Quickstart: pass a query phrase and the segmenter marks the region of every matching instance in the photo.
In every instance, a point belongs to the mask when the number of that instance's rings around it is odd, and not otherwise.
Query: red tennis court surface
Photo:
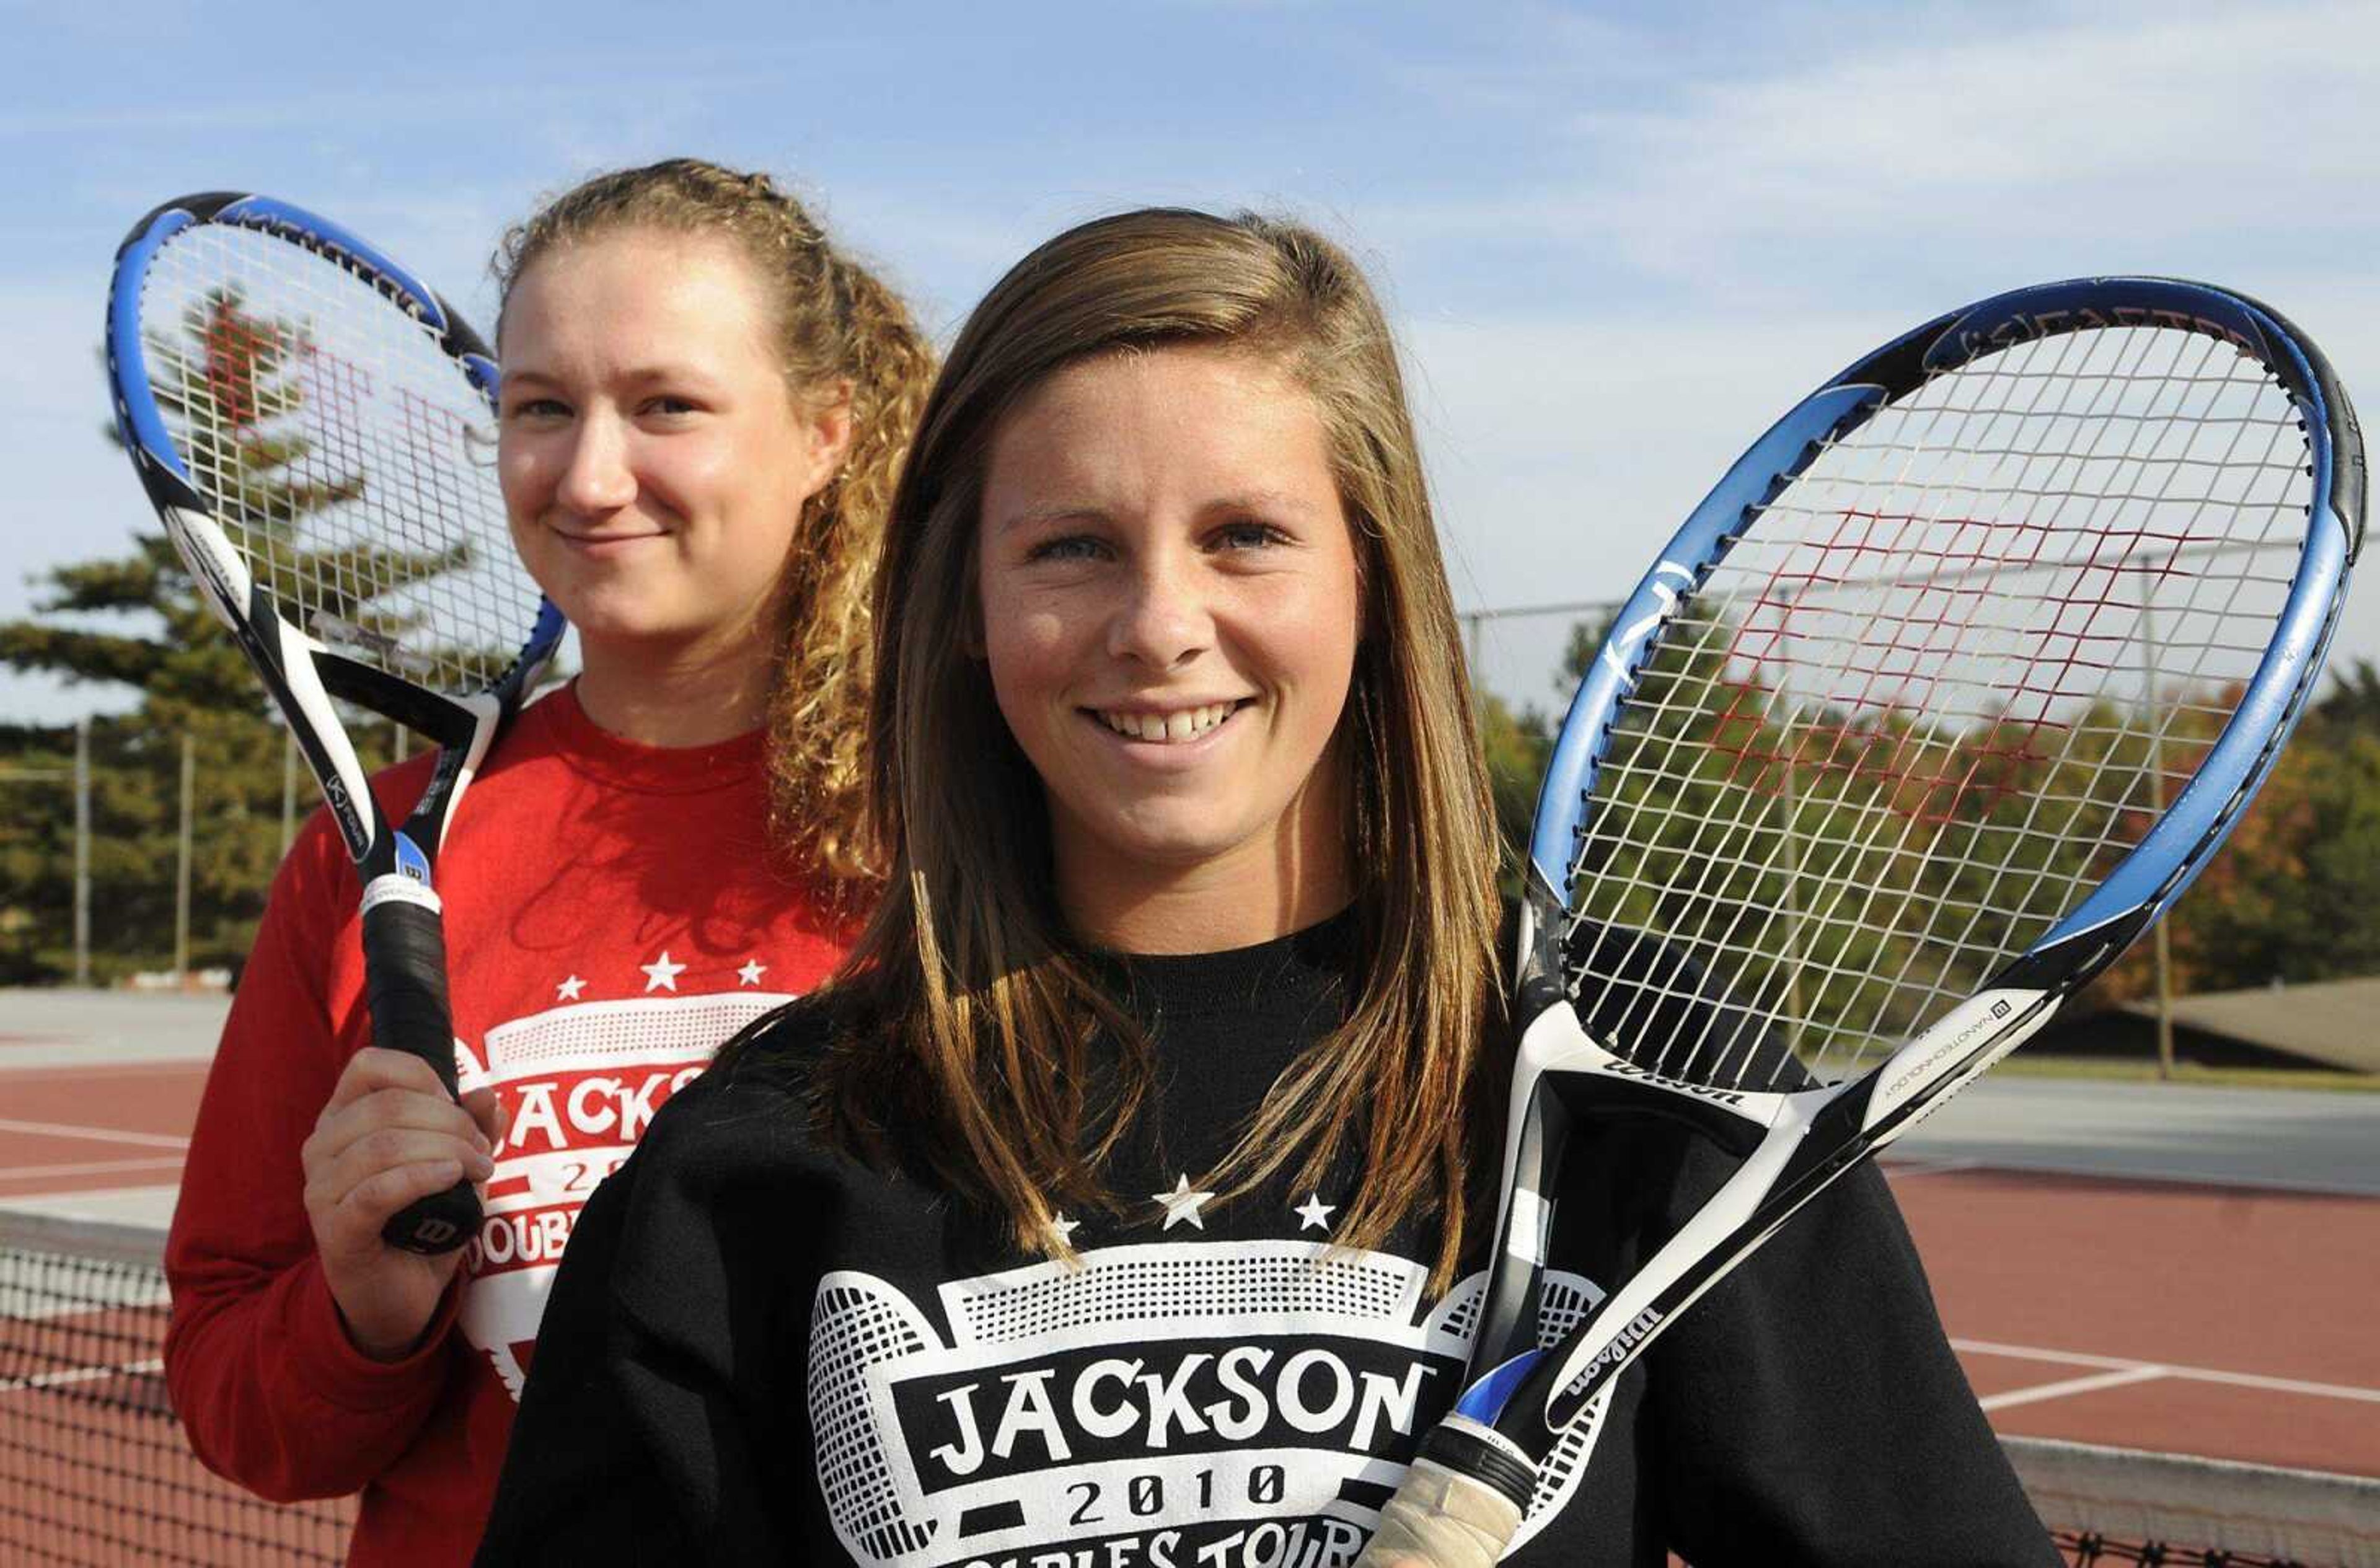
[[[18,1198],[79,1191],[173,1185],[178,1181],[183,1151],[207,1070],[204,1061],[80,1066],[9,1068],[0,1060],[0,1207]]]
[[[2380,1291],[2380,1198],[2021,1172],[1909,1161],[1887,1168],[1925,1256],[1946,1324],[1997,1428],[2004,1432],[2380,1477],[2380,1337],[2370,1331]],[[10,1069],[0,1062],[0,1205],[37,1195],[173,1185],[204,1076],[203,1062]]]
[[[1978,1392],[1999,1431],[2380,1477],[2380,1339],[2371,1329],[2380,1288],[2380,1198],[1907,1163],[1889,1168],[1893,1187],[1919,1240],[1943,1315]]]

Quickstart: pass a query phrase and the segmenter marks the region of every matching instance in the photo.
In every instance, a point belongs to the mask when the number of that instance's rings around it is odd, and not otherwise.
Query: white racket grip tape
[[[401,873],[390,872],[373,878],[363,891],[359,906],[366,914],[381,904],[395,901],[426,909],[434,915],[443,912],[443,902],[433,890],[418,880]]]
[[[1523,1509],[1495,1489],[1425,1459],[1415,1459],[1401,1487],[1383,1510],[1379,1526],[1354,1568],[1488,1568],[1496,1562],[1522,1523]]]

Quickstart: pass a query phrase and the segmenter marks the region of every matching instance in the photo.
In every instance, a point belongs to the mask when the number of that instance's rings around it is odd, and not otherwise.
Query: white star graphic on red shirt
[[[1203,1221],[1199,1211],[1202,1205],[1215,1196],[1212,1191],[1195,1191],[1189,1187],[1186,1173],[1178,1178],[1176,1188],[1170,1192],[1150,1195],[1153,1200],[1164,1206],[1166,1214],[1162,1229],[1170,1231],[1176,1223],[1185,1221],[1203,1232]]]
[[[736,971],[742,985],[757,987],[768,967],[756,960],[751,960]]]
[[[579,1001],[580,995],[588,982],[583,978],[574,974],[557,985],[557,1001]]]
[[[674,992],[677,991],[676,979],[688,966],[682,963],[673,963],[668,953],[665,949],[656,962],[638,966],[648,976],[647,993],[664,989]]]

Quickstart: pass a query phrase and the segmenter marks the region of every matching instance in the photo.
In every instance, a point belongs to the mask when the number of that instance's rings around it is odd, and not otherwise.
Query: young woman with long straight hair
[[[352,870],[326,818],[310,823],[280,873],[203,1100],[167,1253],[175,1305],[164,1358],[178,1414],[210,1465],[273,1498],[362,1494],[351,1564],[465,1562],[478,1540],[561,1245],[588,1191],[624,1157],[657,1107],[746,1021],[816,984],[843,954],[880,878],[856,766],[868,688],[867,602],[886,501],[931,371],[931,356],[902,304],[767,177],[677,159],[596,177],[560,196],[509,236],[500,257],[504,386],[495,457],[515,539],[532,574],[577,628],[580,675],[528,708],[486,760],[440,859],[454,1015],[469,1094],[458,1108],[418,1059],[370,1048]],[[423,1258],[381,1242],[390,1214],[468,1173],[484,1190],[486,1223],[464,1251]],[[394,820],[426,782],[427,756],[374,781]]]
[[[935,387],[898,490],[879,585],[872,801],[891,868],[887,895],[836,982],[747,1032],[590,1202],[560,1278],[482,1562],[671,1561],[1219,1568],[1351,1563],[1422,1432],[1452,1400],[1476,1311],[1508,1054],[1499,1040],[1497,852],[1452,609],[1392,337],[1361,273],[1339,248],[1295,224],[1156,209],[1093,222],[1052,239],[1013,269],[969,318]],[[1672,1543],[1701,1562],[2054,1562],[1960,1378],[1879,1185],[1826,1201],[1797,1234],[1869,1274],[1838,1300],[1791,1241],[1746,1270],[1624,1390],[1594,1457],[1551,1480],[1521,1562],[1658,1564]],[[1615,1161],[1586,1179],[1635,1184],[1654,1208],[1699,1172]],[[1826,1492],[1807,1481],[1846,1442],[1873,1474]],[[1845,1379],[1886,1366],[1901,1405]],[[1826,1334],[1859,1316],[1858,1358]]]

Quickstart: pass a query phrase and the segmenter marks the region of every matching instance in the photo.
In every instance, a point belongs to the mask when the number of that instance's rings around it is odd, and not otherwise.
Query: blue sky
[[[2350,387],[2380,409],[2380,8],[2369,5],[2175,4],[1418,6],[1275,0],[1037,6],[492,5],[373,13],[351,6],[0,4],[13,58],[0,141],[0,455],[18,511],[0,534],[0,617],[26,612],[29,572],[115,553],[151,517],[122,461],[99,438],[106,400],[95,358],[109,259],[128,223],[164,197],[208,188],[261,189],[320,210],[406,260],[483,322],[493,315],[483,263],[500,230],[546,193],[599,168],[688,152],[785,176],[946,334],[1004,266],[1061,226],[1149,201],[1291,211],[1338,235],[1369,261],[1402,333],[1463,607],[1614,598],[1725,466],[1787,404],[1866,348],[1937,311],[2010,286],[2085,272],[2148,271],[2211,278],[2266,298],[2321,340]],[[1509,696],[1548,704],[1563,623],[1502,623],[1486,640],[1485,675]],[[0,720],[60,719],[128,696],[0,677]],[[2380,589],[2366,581],[2350,608],[2339,652],[2380,657]]]

